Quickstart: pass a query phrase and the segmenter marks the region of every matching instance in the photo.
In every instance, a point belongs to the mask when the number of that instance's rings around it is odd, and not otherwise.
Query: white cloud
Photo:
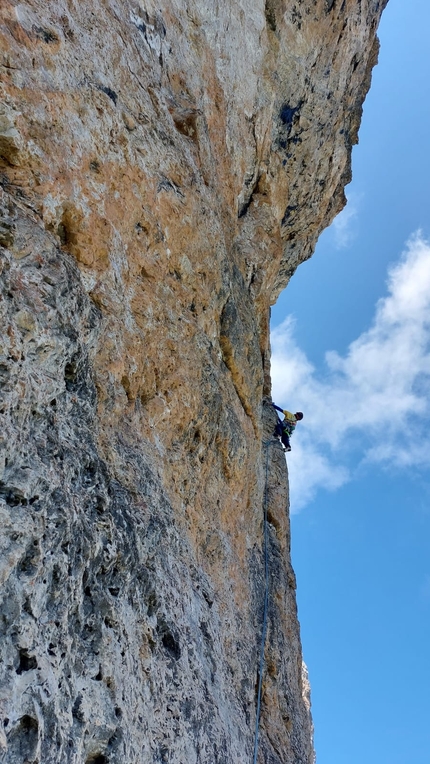
[[[289,460],[291,477],[293,510],[310,500],[320,486],[334,490],[348,479],[347,458],[354,454],[355,464],[361,461],[395,465],[400,468],[430,466],[430,245],[418,232],[408,243],[399,263],[390,269],[387,282],[388,294],[377,302],[372,326],[351,343],[344,358],[334,351],[326,353],[324,370],[317,372],[294,340],[294,321],[289,317],[272,332],[272,372],[274,400],[281,405],[305,411],[305,417],[294,437],[294,449]]]
[[[335,217],[331,226],[334,234],[334,238],[337,249],[348,248],[356,236],[357,221],[360,201],[361,197],[357,195],[351,195],[348,199],[347,203],[343,210]]]
[[[288,457],[290,493],[292,511],[297,512],[304,506],[314,499],[318,489],[322,486],[327,490],[335,490],[350,480],[349,472],[347,468],[330,460],[318,450],[318,446],[314,446],[309,438],[299,439],[295,434],[294,447]]]

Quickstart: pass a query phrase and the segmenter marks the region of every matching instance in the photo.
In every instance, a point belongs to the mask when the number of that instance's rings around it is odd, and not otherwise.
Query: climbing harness
[[[268,512],[267,508],[268,502],[268,474],[269,452],[269,447],[279,443],[275,438],[262,443],[266,448],[265,482],[264,501],[264,559],[265,581],[264,609],[262,634],[260,654],[257,701],[256,721],[254,741],[254,749],[253,764],[257,764],[260,713],[261,707],[262,682],[264,665],[264,652],[267,629],[269,590],[268,542],[268,527],[267,516]]]

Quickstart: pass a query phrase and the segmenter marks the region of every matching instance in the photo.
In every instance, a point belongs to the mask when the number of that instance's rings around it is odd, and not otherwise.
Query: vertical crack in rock
[[[270,396],[269,309],[299,263],[311,255],[318,235],[344,204],[344,185],[350,178],[350,158],[378,49],[376,30],[385,1],[365,0],[348,2],[267,0],[252,7],[228,0],[220,4],[164,0],[156,10],[127,0],[120,4],[43,2],[4,0],[0,22],[0,417],[0,636],[0,763],[5,764],[174,764],[244,764],[252,760],[256,712],[256,688],[264,600],[263,507],[265,491],[265,442],[272,437],[274,419]],[[287,472],[282,450],[272,441],[267,483],[270,588],[258,764],[313,764],[309,683],[302,661],[290,551]]]

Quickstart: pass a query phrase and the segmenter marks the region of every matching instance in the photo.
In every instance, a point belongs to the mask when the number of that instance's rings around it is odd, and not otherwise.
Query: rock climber
[[[273,407],[284,415],[284,419],[282,420],[278,417],[278,421],[275,430],[274,435],[280,438],[282,443],[284,452],[288,452],[291,451],[290,438],[294,432],[297,422],[303,419],[303,412],[297,412],[294,414],[286,410],[283,410],[272,402]]]

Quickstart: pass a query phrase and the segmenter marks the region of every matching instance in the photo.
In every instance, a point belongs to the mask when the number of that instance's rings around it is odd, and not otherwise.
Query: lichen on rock
[[[263,505],[267,498],[270,586],[258,762],[310,764],[314,759],[308,683],[303,667],[289,547],[288,486],[285,458],[274,439],[270,392],[269,309],[297,266],[312,253],[318,235],[342,207],[364,99],[377,53],[376,29],[385,0],[276,0],[204,2],[197,0],[52,1],[4,0],[1,11],[0,202],[0,409],[2,416],[0,471],[1,689],[0,761],[6,764],[111,764],[251,762],[256,718],[256,690],[264,595]]]

